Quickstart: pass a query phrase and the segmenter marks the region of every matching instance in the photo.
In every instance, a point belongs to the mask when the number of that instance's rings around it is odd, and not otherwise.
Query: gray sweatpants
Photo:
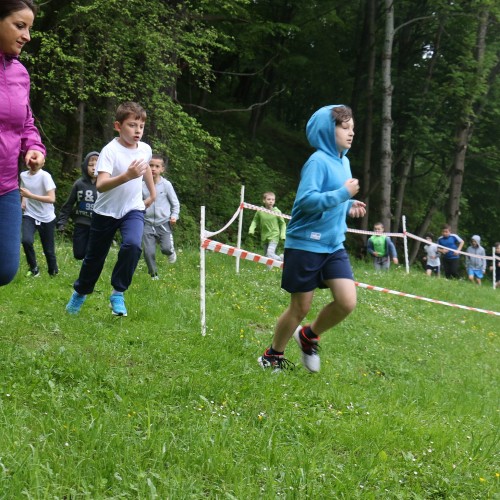
[[[374,264],[375,270],[380,271],[385,271],[389,270],[390,266],[390,258],[387,256],[383,257],[375,257],[374,260]]]
[[[144,257],[147,265],[149,274],[152,275],[157,274],[156,255],[156,245],[159,244],[161,253],[168,256],[174,254],[174,245],[172,232],[169,221],[168,223],[158,226],[154,226],[146,222],[144,227],[143,238],[142,242],[143,246]]]
[[[264,245],[264,255],[269,258],[271,258],[275,260],[282,261],[282,257],[276,254],[276,250],[278,243],[276,242],[269,242],[265,244]]]

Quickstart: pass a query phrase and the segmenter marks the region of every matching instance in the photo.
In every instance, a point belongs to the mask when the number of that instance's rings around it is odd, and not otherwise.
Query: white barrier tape
[[[251,209],[256,211],[260,211],[268,213],[287,219],[291,219],[291,216],[287,214],[282,214],[284,213],[279,214],[271,210],[258,206],[243,202],[242,206],[245,208]],[[403,233],[379,233],[372,231],[368,231],[348,228],[347,231],[349,232],[367,235],[382,235],[396,237],[403,237],[406,235]]]
[[[363,230],[347,228],[347,232],[366,235],[380,235],[403,238],[406,236],[426,244],[430,243],[425,239],[408,232],[404,233],[395,233],[385,232],[379,233],[372,231]],[[266,212],[287,219],[291,219],[291,216],[286,214],[278,214],[271,210],[244,202],[243,202],[240,208],[248,208],[253,210]],[[489,256],[480,256],[461,251],[458,251],[459,254],[472,257],[476,257],[487,260],[495,260],[495,257]],[[213,236],[221,232],[222,230],[215,233],[206,233],[207,238]],[[441,248],[448,248],[443,246],[436,243]],[[228,223],[225,228],[229,225]]]
[[[283,262],[272,259],[234,247],[211,240],[207,239],[204,239],[201,246],[205,249],[224,254],[259,263],[275,267],[282,268]]]
[[[395,237],[399,237],[404,238],[406,234],[402,233],[393,233],[379,232],[379,233],[372,231],[354,229],[348,228],[347,231],[348,232],[367,235],[375,235]]]
[[[248,208],[256,211],[260,211],[272,214],[273,215],[287,219],[291,219],[291,216],[286,214],[280,213],[278,213],[272,210],[266,209],[266,208],[250,204],[243,202],[243,204],[242,204],[244,208]]]
[[[491,311],[467,306],[460,305],[439,300],[432,299],[402,292],[397,291],[375,286],[357,282],[355,282],[356,286],[367,289],[386,293],[420,300],[461,309],[483,313],[496,316],[500,316],[500,312]]]
[[[241,204],[230,220],[224,227],[217,231],[213,232],[208,231],[204,230],[202,236],[205,237],[211,237],[216,235],[222,232],[230,226],[238,216],[243,208],[243,204]]]

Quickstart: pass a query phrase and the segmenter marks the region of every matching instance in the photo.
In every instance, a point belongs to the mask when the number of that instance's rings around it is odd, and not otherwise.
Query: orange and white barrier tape
[[[206,238],[202,243],[202,248],[235,257],[275,267],[282,268],[283,262],[266,257],[250,252],[225,244],[220,243]]]
[[[225,244],[211,240],[205,239],[202,243],[202,249],[209,250],[218,253],[222,253],[231,256],[279,268],[283,268],[283,262],[272,259],[250,252]],[[472,307],[451,303],[445,301],[428,298],[408,293],[398,291],[354,281],[357,287],[370,290],[419,300],[460,309],[483,313],[495,316],[500,316],[500,312],[493,311]]]
[[[397,291],[375,286],[357,282],[355,282],[356,286],[367,289],[386,293],[399,296],[416,299],[424,301],[457,308],[472,311],[488,314],[496,316],[500,316],[500,312],[491,311],[478,308],[471,307],[428,298],[407,293]]]

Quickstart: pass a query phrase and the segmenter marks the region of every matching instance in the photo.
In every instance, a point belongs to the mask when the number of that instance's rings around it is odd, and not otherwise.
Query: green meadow
[[[358,308],[343,324],[323,336],[321,344],[322,372],[310,375],[301,365],[298,347],[291,343],[285,355],[297,365],[293,371],[271,372],[260,369],[255,360],[269,344],[276,318],[288,304],[288,294],[280,290],[280,271],[242,260],[238,274],[234,257],[206,252],[206,336],[201,336],[199,287],[200,281],[200,251],[184,248],[174,266],[159,256],[161,280],[151,281],[142,260],[126,297],[128,318],[113,317],[109,309],[110,273],[118,250],[113,247],[95,293],[89,296],[78,317],[64,311],[81,264],[73,259],[69,243],[58,241],[59,276],[50,279],[39,248],[40,278],[27,278],[25,259],[13,284],[0,288],[0,498],[55,499],[143,498],[148,499],[500,499],[500,317],[358,288]],[[486,310],[500,311],[500,290],[493,290],[489,281],[480,288],[467,282],[427,278],[421,269],[392,268],[389,273],[376,274],[369,263],[352,260],[357,281]],[[330,299],[326,291],[317,291],[310,318]]]

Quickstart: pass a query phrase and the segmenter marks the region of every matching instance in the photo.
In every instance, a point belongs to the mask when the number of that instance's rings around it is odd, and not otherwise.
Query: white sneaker
[[[175,251],[170,255],[168,257],[168,262],[172,264],[176,262],[177,258],[176,252]]]
[[[302,363],[305,368],[312,373],[316,373],[320,371],[320,358],[318,353],[319,347],[319,336],[315,339],[309,339],[302,334],[303,327],[299,325],[294,332],[293,336],[302,352]]]

